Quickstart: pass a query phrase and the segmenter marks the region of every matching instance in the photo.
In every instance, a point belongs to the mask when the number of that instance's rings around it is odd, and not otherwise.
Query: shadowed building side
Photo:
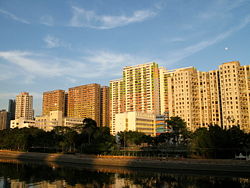
[[[102,86],[101,89],[101,110],[100,114],[101,114],[100,122],[101,120],[100,124],[102,127],[106,126],[110,126],[109,123],[109,113],[110,115],[109,110],[109,87],[107,86]]]
[[[10,128],[10,123],[9,116],[10,116],[8,112],[5,110],[0,110],[0,130],[2,130]]]

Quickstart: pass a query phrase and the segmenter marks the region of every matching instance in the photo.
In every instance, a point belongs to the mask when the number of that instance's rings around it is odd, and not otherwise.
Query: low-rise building
[[[164,115],[157,115],[156,118],[156,135],[159,135],[163,133],[168,133],[172,132],[172,127],[168,126],[167,122],[166,122],[168,118],[168,116]]]
[[[35,120],[28,120],[24,118],[21,117],[21,118],[13,120],[11,120],[10,127],[11,128],[18,128],[31,127],[35,127]]]
[[[65,117],[63,121],[64,126],[71,127],[73,127],[79,125],[83,125],[83,122],[84,118],[77,118]]]
[[[63,112],[61,111],[51,111],[50,110],[49,115],[41,116],[36,117],[35,120],[35,126],[46,131],[50,131],[53,130],[54,127],[59,126],[63,126]]]
[[[82,125],[83,119],[84,118],[77,118],[67,117],[63,117],[63,112],[61,111],[51,111],[50,110],[49,115],[41,116],[36,117],[35,120],[35,126],[46,131],[50,131],[54,129],[54,127],[61,126],[73,127],[77,125]]]
[[[144,134],[154,136],[156,135],[155,120],[155,114],[151,113],[141,112],[123,112],[125,113],[116,114],[115,117],[115,134],[122,131],[136,131],[146,133]]]

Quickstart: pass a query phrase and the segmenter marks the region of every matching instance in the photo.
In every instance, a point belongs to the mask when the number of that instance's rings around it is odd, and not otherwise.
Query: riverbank
[[[58,153],[54,154],[44,153],[8,151],[4,150],[0,150],[0,159],[5,159],[23,161],[37,161],[46,163],[67,164],[78,165],[80,166],[89,165],[94,167],[99,166],[133,168],[159,169],[166,170],[196,171],[205,172],[207,171],[212,172],[233,172],[250,173],[250,161],[240,160],[230,160],[208,159],[190,159],[180,158],[176,159],[172,158],[160,159],[155,159],[143,157],[116,156],[101,156],[78,154],[73,155],[71,154],[60,154]]]

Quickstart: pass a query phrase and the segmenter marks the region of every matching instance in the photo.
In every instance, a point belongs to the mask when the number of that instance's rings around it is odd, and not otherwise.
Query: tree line
[[[83,119],[83,124],[72,127],[55,127],[51,132],[45,132],[44,130],[33,127],[29,128],[13,129],[7,129],[0,131],[0,149],[5,149],[23,151],[54,152],[99,154],[137,154],[139,153],[147,156],[152,155],[157,155],[161,154],[165,156],[170,154],[188,157],[217,158],[232,158],[240,153],[246,154],[250,154],[250,134],[243,132],[237,125],[229,129],[224,129],[216,125],[212,125],[207,128],[199,128],[193,132],[188,131],[186,124],[180,117],[170,117],[167,121],[168,127],[169,125],[173,131],[167,133],[163,133],[155,137],[150,136],[140,132],[132,131],[119,132],[116,136],[111,136],[109,127],[98,127],[95,121],[89,118]]]

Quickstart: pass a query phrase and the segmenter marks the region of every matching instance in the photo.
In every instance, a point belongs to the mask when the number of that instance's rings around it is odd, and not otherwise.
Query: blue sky
[[[83,0],[68,1],[58,0],[0,0],[0,109],[7,109],[8,98],[13,98],[22,91],[30,92],[34,97],[34,106],[36,114],[41,114],[42,92],[57,89],[66,89],[76,86],[91,83],[99,83],[103,85],[108,85],[110,80],[122,77],[122,67],[129,65],[141,64],[147,62],[154,61],[168,69],[172,69],[189,66],[195,66],[198,70],[205,71],[217,69],[218,65],[228,61],[239,60],[242,65],[248,65],[250,61],[250,0],[212,0],[208,1],[192,0]]]

